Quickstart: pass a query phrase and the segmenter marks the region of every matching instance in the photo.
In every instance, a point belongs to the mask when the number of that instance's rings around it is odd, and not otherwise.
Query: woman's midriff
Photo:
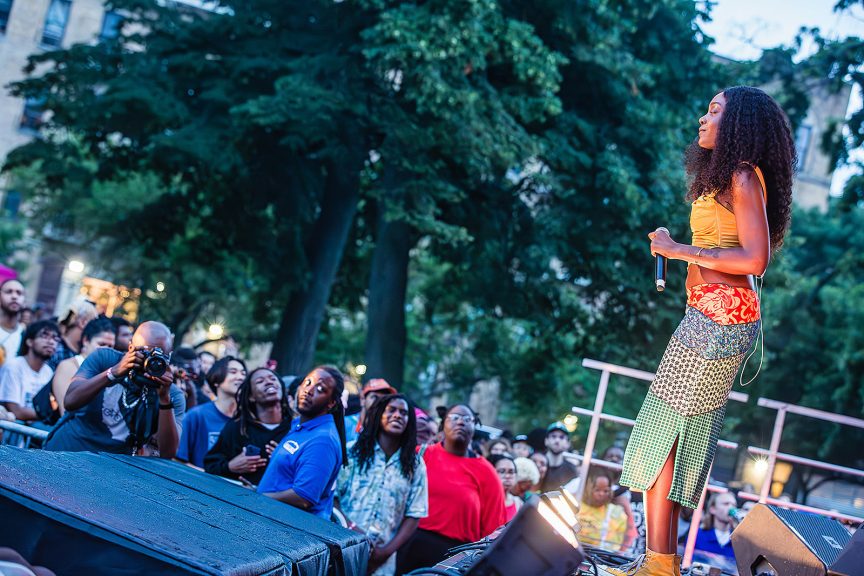
[[[735,287],[755,289],[751,276],[747,275],[737,275],[725,273],[701,267],[695,264],[688,265],[688,272],[686,282],[686,287],[690,289],[695,286],[702,284],[711,284],[713,283],[724,284]]]

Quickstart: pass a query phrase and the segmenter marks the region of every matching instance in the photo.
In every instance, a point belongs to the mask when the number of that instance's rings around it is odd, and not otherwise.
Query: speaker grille
[[[851,537],[842,525],[837,521],[827,517],[792,510],[769,505],[768,507],[791,529],[799,534],[806,545],[820,560],[826,567],[830,567],[837,559]]]

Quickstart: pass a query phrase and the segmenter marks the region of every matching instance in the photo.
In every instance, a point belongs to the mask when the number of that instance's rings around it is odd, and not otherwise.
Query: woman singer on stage
[[[607,574],[635,576],[680,575],[680,557],[676,555],[678,516],[682,506],[697,508],[712,463],[729,393],[741,363],[760,331],[760,307],[754,279],[763,275],[772,253],[780,248],[790,222],[795,151],[786,116],[774,100],[758,88],[740,86],[724,90],[711,100],[706,114],[699,119],[698,140],[687,150],[685,163],[690,182],[692,244],[679,244],[662,229],[649,234],[651,253],[688,262],[686,314],[670,340],[637,419],[626,450],[620,484],[644,493],[647,527],[647,552],[630,565],[606,569]]]

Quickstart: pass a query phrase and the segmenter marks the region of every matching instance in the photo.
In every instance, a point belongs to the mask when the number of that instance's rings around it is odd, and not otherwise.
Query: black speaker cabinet
[[[864,576],[864,564],[852,562],[838,562],[842,554],[851,558],[855,550],[864,544],[860,536],[853,541],[848,531],[837,521],[827,517],[761,504],[753,508],[738,527],[733,532],[731,537],[739,574],[743,576],[758,576],[762,574],[781,576]],[[842,569],[841,565],[856,564]]]

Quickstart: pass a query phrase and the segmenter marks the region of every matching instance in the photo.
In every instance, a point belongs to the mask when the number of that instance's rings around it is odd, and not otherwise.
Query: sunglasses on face
[[[453,423],[463,422],[466,424],[475,424],[476,420],[473,415],[459,414],[455,413],[451,413],[446,417]]]

